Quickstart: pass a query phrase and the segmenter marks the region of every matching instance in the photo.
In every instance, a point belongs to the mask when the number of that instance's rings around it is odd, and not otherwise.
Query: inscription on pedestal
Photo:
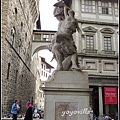
[[[55,120],[78,120],[78,113],[77,115],[78,107],[78,103],[76,102],[56,102],[55,105]]]

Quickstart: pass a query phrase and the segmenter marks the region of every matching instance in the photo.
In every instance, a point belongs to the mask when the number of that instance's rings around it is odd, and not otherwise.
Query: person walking
[[[116,116],[115,120],[118,120],[118,112],[116,112]]]
[[[33,120],[33,107],[31,102],[30,101],[29,99],[26,104],[27,111],[26,112],[24,120]]]
[[[21,107],[18,107],[19,102],[20,101],[16,100],[15,101],[12,105],[11,111],[12,115],[12,117],[13,119],[11,120],[17,120],[17,115],[20,108]]]
[[[26,103],[26,108],[29,109],[27,108],[31,107],[31,103],[29,99]]]

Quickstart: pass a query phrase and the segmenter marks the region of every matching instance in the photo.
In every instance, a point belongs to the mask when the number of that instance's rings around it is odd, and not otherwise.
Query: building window
[[[25,42],[27,39],[27,33],[25,33]]]
[[[17,8],[15,8],[15,10],[14,15],[16,21],[17,19]]]
[[[34,35],[34,40],[41,40],[41,35],[37,34]]]
[[[10,63],[8,63],[8,67],[7,74],[7,80],[9,78],[9,74],[10,68]]]
[[[44,78],[45,76],[45,71],[44,73]]]
[[[43,70],[42,72],[42,77],[43,75]]]
[[[94,49],[94,37],[90,35],[86,35],[86,49]]]
[[[95,1],[89,0],[82,0],[82,12],[95,13]]]
[[[24,46],[23,51],[24,56],[25,55],[27,50],[26,49]]]
[[[19,45],[18,47],[18,54],[20,54],[20,51],[21,47]]]
[[[15,84],[17,81],[18,70],[16,70],[15,79]]]
[[[21,22],[21,33],[23,29],[23,22]]]
[[[43,70],[43,64],[41,64],[42,68]]]
[[[107,8],[103,7],[102,8],[102,14],[108,14],[108,8],[106,7]]]
[[[12,47],[13,46],[14,40],[14,34],[12,35],[11,33],[10,39]]]
[[[51,34],[51,38],[53,39],[55,35],[53,34]]]
[[[21,85],[22,87],[23,76],[22,74]]]
[[[112,14],[112,7],[111,2],[107,2],[101,1],[103,2],[99,1],[98,0],[98,5],[99,13],[104,14]]]
[[[44,64],[44,69],[45,71],[45,67],[46,67]]]
[[[45,41],[49,41],[49,34],[43,34],[43,40]]]
[[[23,0],[23,8],[25,8],[25,1]]]
[[[13,46],[15,35],[15,29],[13,28],[11,29],[10,40],[12,46]]]
[[[20,54],[21,47],[22,43],[21,38],[18,43],[18,54]]]
[[[29,21],[29,13],[28,11],[27,18],[27,24]]]
[[[111,41],[111,37],[104,37],[104,50],[106,50],[111,51],[112,49]]]
[[[118,14],[118,3],[114,3],[114,10],[116,17]]]

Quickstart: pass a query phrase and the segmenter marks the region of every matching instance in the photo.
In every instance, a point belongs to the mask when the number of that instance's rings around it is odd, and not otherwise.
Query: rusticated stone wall
[[[28,99],[32,99],[33,97],[33,101],[34,103],[35,85],[35,81],[36,77],[35,76],[31,70],[31,57],[32,37],[33,29],[35,26],[38,14],[38,3],[39,2],[33,1],[37,3],[35,5],[32,1],[26,0],[27,1],[21,0],[4,0],[1,2],[2,10],[2,34],[1,38],[2,42],[2,63],[1,61],[2,67],[2,75],[1,73],[2,81],[2,115],[11,113],[11,106],[15,100],[16,99],[20,100],[20,105],[21,109],[20,112],[23,113],[26,111],[25,104]]]

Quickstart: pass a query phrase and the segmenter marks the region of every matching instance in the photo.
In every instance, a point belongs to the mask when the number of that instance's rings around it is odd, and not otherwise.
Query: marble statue
[[[51,44],[42,46],[42,49],[47,49],[53,53],[53,57],[51,61],[54,59],[56,59],[57,63],[57,67],[54,73],[57,71],[70,71],[75,70],[80,71],[85,70],[91,67],[89,66],[82,66],[78,61],[77,51],[77,47],[76,46],[73,38],[73,34],[76,33],[76,29],[77,30],[81,37],[84,38],[84,35],[82,30],[79,26],[78,24],[78,20],[74,17],[75,13],[75,12],[68,7],[64,2],[64,0],[59,0],[58,2],[53,5],[55,7],[53,12],[54,16],[59,21],[58,28],[57,32],[55,33],[55,37],[52,39]],[[40,50],[41,50],[41,46],[40,45],[33,53],[33,55]]]
[[[60,1],[55,4],[54,3],[55,8],[53,13],[54,15],[57,19],[59,21],[58,30],[56,33],[54,38],[51,43],[52,43],[51,52],[52,50],[53,55],[53,59],[55,58],[57,62],[57,66],[56,70],[61,71],[77,70],[81,70],[81,69],[78,63],[77,48],[74,41],[72,34],[76,32],[76,30],[77,30],[79,34],[83,37],[84,37],[84,35],[81,29],[79,28],[77,19],[74,17],[75,13],[75,12],[68,7],[64,2],[65,1]]]

